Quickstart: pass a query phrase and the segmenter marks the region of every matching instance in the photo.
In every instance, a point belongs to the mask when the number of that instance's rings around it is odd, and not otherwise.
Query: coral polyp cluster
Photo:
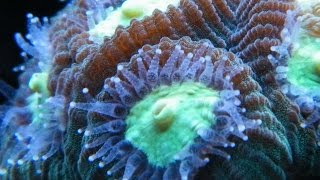
[[[16,91],[0,80],[1,91],[9,98],[5,105],[1,105],[0,148],[0,179],[24,179],[27,173],[29,179],[222,179],[289,179],[301,176],[319,176],[320,161],[319,92],[320,75],[319,42],[319,4],[315,1],[291,0],[188,0],[160,1],[148,0],[136,2],[129,0],[73,0],[54,17],[40,19],[28,13],[29,32],[25,37],[16,33],[16,41],[23,51],[22,55],[26,62],[14,69],[23,73],[19,76],[20,86]]]

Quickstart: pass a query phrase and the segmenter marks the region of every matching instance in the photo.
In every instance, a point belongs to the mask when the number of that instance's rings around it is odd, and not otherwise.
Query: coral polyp
[[[72,107],[104,115],[108,120],[104,123],[93,123],[84,131],[84,135],[92,138],[85,146],[84,155],[93,148],[100,146],[97,152],[87,158],[90,162],[100,158],[99,166],[111,168],[107,171],[110,176],[125,166],[123,177],[125,179],[142,176],[146,178],[162,174],[165,179],[188,178],[193,177],[195,172],[207,163],[209,154],[218,155],[230,160],[230,155],[218,148],[234,147],[235,143],[228,140],[229,136],[236,136],[245,141],[249,138],[243,133],[247,129],[255,129],[262,123],[262,119],[250,119],[244,116],[246,109],[241,107],[240,94],[239,90],[234,89],[233,81],[240,77],[246,79],[248,68],[231,53],[221,49],[214,48],[212,44],[206,41],[194,42],[187,38],[176,41],[164,38],[155,46],[145,46],[135,55],[131,59],[129,64],[118,64],[117,75],[106,79],[101,95],[110,99],[91,103],[71,102]],[[179,169],[179,173],[172,174],[175,169]],[[110,167],[112,161],[117,161],[114,165]],[[132,157],[137,161],[131,162]],[[259,89],[246,90],[254,91]]]
[[[22,54],[26,61],[19,69],[24,71],[20,77],[22,84],[20,90],[16,91],[16,95],[12,101],[16,104],[7,111],[2,119],[1,130],[1,134],[5,135],[1,143],[2,147],[11,147],[12,149],[7,151],[6,148],[1,148],[1,174],[6,174],[9,169],[17,165],[20,166],[33,162],[36,174],[41,174],[41,170],[40,164],[47,159],[51,157],[61,149],[65,127],[65,114],[64,110],[65,97],[57,95],[52,97],[47,87],[50,65],[52,64],[50,61],[52,57],[51,52],[51,47],[48,34],[49,22],[48,18],[44,18],[42,22],[31,14],[28,14],[29,32],[24,40],[21,34],[17,33],[15,37],[18,44],[24,52]]]
[[[8,98],[8,102],[0,107],[0,179],[36,179],[222,179],[292,179],[303,176],[320,176],[320,120],[319,90],[320,76],[319,41],[320,4],[316,1],[294,0],[186,0],[163,1],[147,0],[142,1],[122,0],[73,0],[54,17],[40,19],[28,13],[28,35],[16,33],[15,38],[25,62],[13,70],[21,71],[19,88],[15,90],[0,79],[0,91]]]
[[[303,89],[314,90],[320,87],[319,80],[320,82],[319,69],[319,64],[320,62],[319,57],[320,47],[318,44],[319,39],[308,37],[306,34],[301,40],[299,45],[301,46],[294,50],[292,58],[288,61],[288,80],[290,83]]]
[[[305,128],[313,126],[318,130],[319,112],[320,105],[319,102],[320,93],[319,95],[320,86],[319,65],[320,61],[319,56],[320,50],[319,41],[320,43],[319,34],[319,28],[320,18],[317,10],[319,5],[314,2],[314,7],[308,7],[310,8],[302,7],[301,13],[291,14],[291,20],[288,20],[288,24],[293,25],[282,32],[287,40],[289,41],[292,49],[288,59],[283,61],[279,61],[279,65],[276,69],[278,76],[279,83],[282,87],[282,91],[285,93],[298,105],[300,112],[305,119],[301,124],[301,127]],[[296,21],[292,20],[296,18]]]
[[[174,85],[170,87],[160,87],[156,89],[147,97],[130,109],[130,113],[126,119],[127,129],[125,133],[125,139],[127,139],[144,152],[145,152],[150,163],[161,167],[165,167],[172,161],[174,161],[174,157],[178,158],[178,153],[187,145],[193,142],[197,134],[202,128],[208,128],[213,124],[215,124],[215,120],[213,112],[213,108],[218,98],[218,93],[208,89],[198,84],[188,84]],[[166,143],[168,139],[173,139],[170,143]]]
[[[107,11],[105,12],[99,12],[95,13],[90,11],[86,12],[89,13],[89,18],[90,22],[89,27],[91,26],[89,33],[91,39],[98,43],[102,43],[105,36],[106,37],[110,37],[114,34],[116,29],[119,25],[125,27],[127,27],[132,19],[141,20],[146,16],[150,16],[155,9],[162,10],[160,11],[165,11],[168,5],[177,5],[179,2],[179,0],[165,0],[161,1],[155,0],[145,0],[137,2],[132,0],[128,0],[123,2],[120,7],[115,8],[111,7],[106,10],[102,8],[101,11]],[[100,22],[95,23],[95,16],[100,16]]]

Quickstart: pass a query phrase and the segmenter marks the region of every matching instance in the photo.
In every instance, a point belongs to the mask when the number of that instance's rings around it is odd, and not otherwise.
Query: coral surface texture
[[[93,179],[155,180],[228,179],[294,179],[303,177],[320,176],[320,4],[318,0],[70,0],[64,8],[53,17],[41,18],[27,14],[28,34],[15,34],[15,39],[22,52],[24,63],[14,69],[20,71],[19,88],[15,89],[0,79],[0,91],[8,100],[0,106],[0,179],[64,179],[68,180]]]

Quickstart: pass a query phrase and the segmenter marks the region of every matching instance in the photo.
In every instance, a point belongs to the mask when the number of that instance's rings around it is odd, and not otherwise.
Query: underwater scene
[[[59,11],[49,17],[38,17],[31,12],[26,15],[27,33],[16,33],[12,39],[20,49],[22,63],[12,69],[18,74],[19,87],[13,87],[5,77],[0,77],[0,94],[7,99],[0,106],[0,179],[16,180],[53,179],[79,180],[83,179],[162,180],[233,179],[294,179],[320,176],[320,0],[315,0],[66,0]],[[9,63],[10,59],[2,59],[2,64]]]

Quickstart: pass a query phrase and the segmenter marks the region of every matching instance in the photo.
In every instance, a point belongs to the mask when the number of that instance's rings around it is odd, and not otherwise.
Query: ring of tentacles
[[[246,111],[242,101],[244,94],[250,95],[250,98],[264,98],[259,93],[259,86],[254,86],[255,82],[250,76],[250,68],[243,64],[241,60],[233,54],[222,49],[216,48],[208,41],[193,42],[188,38],[183,38],[178,41],[173,41],[165,37],[158,45],[152,46],[148,45],[139,50],[139,54],[134,55],[128,63],[119,64],[115,75],[106,79],[104,87],[95,102],[83,103],[71,102],[70,106],[76,108],[99,114],[99,117],[92,118],[83,134],[88,137],[82,153],[91,161],[99,160],[99,167],[108,167],[107,175],[115,174],[124,167],[123,179],[128,179],[135,177],[144,178],[157,177],[162,174],[165,179],[187,178],[192,177],[199,167],[204,166],[209,160],[209,154],[215,154],[230,159],[229,155],[218,147],[234,147],[235,143],[228,140],[229,136],[236,136],[246,141],[248,137],[243,133],[245,129],[255,128],[261,123],[261,119],[249,119],[243,115]],[[253,85],[252,88],[243,88],[238,82],[245,82]],[[185,108],[180,111],[178,106],[182,106]],[[144,105],[140,103],[145,101],[150,101]],[[159,94],[155,97],[150,97],[152,94]],[[149,114],[143,115],[144,110]],[[258,107],[262,105],[254,104]]]
[[[28,172],[30,177],[84,179],[88,178],[159,179],[191,179],[199,176],[214,178],[228,176],[234,179],[268,176],[282,179],[306,172],[306,168],[311,168],[310,174],[317,174],[319,154],[315,132],[311,127],[300,128],[303,117],[298,107],[282,92],[275,76],[279,69],[280,61],[289,59],[290,53],[290,43],[286,45],[285,29],[289,37],[293,31],[288,20],[296,21],[295,17],[289,17],[288,12],[298,11],[293,0],[274,1],[270,0],[181,0],[177,6],[169,5],[165,13],[155,9],[152,15],[141,20],[132,20],[128,27],[118,27],[113,36],[105,38],[101,44],[93,41],[89,32],[91,23],[101,18],[101,7],[120,6],[123,1],[102,1],[81,0],[70,3],[77,8],[66,8],[50,25],[46,19],[42,26],[38,18],[30,16],[31,36],[27,37],[30,43],[18,34],[16,38],[22,49],[33,58],[24,66],[25,71],[20,77],[22,85],[14,99],[15,105],[6,114],[5,119],[9,126],[1,127],[2,133],[9,135],[2,140],[0,174],[12,178],[24,178],[24,172]],[[40,35],[44,37],[40,42],[49,43],[48,47],[39,44],[33,36]],[[32,78],[33,74],[48,78],[42,82]],[[30,88],[26,87],[31,78],[37,82]],[[48,72],[42,69],[45,63],[51,64]],[[43,94],[30,101],[23,97],[38,95]],[[30,102],[36,105],[30,108]]]

